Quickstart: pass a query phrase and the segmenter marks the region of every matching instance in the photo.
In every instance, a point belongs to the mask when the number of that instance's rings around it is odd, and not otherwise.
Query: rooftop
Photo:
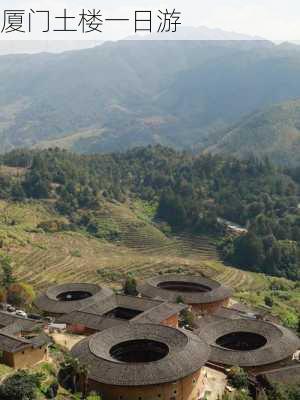
[[[71,351],[73,356],[89,367],[89,378],[102,383],[123,386],[135,386],[152,385],[175,381],[185,377],[197,371],[206,363],[209,353],[209,348],[204,341],[192,333],[161,325],[149,324],[138,324],[128,323],[121,328],[112,327],[85,339],[75,345]]]
[[[84,325],[88,328],[100,331],[109,327],[121,324],[126,324],[130,321],[140,323],[160,323],[172,316],[177,314],[182,310],[186,308],[186,306],[182,304],[171,304],[160,301],[122,295],[113,295],[98,303],[98,301],[91,305],[62,316],[57,319],[57,322],[61,323],[76,324],[76,323]]]
[[[13,335],[6,330],[0,330],[0,350],[3,351],[13,353],[17,352],[22,351],[27,348],[35,348],[47,344],[51,342],[51,340],[46,334],[42,333],[36,336],[31,339],[27,339],[22,337]]]
[[[47,291],[41,294],[33,303],[41,310],[47,313],[54,314],[65,314],[89,305],[94,303],[96,301],[101,301],[112,295],[111,289],[93,284],[85,283],[70,283],[50,287]]]
[[[223,300],[231,296],[231,290],[215,281],[201,276],[194,276],[174,274],[169,275],[161,275],[153,277],[138,285],[138,291],[143,295],[147,297],[162,299],[172,302],[176,302],[180,297],[187,304],[205,304]]]
[[[300,347],[300,341],[294,333],[283,327],[266,321],[247,319],[242,318],[240,319],[224,319],[206,324],[204,324],[195,332],[209,344],[211,348],[211,352],[209,360],[214,363],[225,365],[236,365],[244,367],[259,366],[271,364],[292,357],[293,353]]]
[[[296,364],[282,368],[269,371],[263,374],[263,376],[268,382],[272,384],[274,383],[295,384],[299,384],[300,380],[300,366],[299,364]]]
[[[39,321],[27,318],[26,318],[2,311],[0,311],[0,329],[10,326],[14,326],[18,331],[19,332],[30,332],[38,328],[43,326],[43,323]]]

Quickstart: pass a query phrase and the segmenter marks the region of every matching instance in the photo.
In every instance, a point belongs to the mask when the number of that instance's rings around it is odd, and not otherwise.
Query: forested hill
[[[197,146],[202,149],[219,142],[231,127],[247,115],[278,103],[300,98],[300,57],[299,46],[277,45],[264,41],[126,41],[105,43],[92,49],[55,54],[13,55],[0,57],[0,113],[1,117],[0,134],[0,153],[19,147],[64,147],[81,153],[123,151],[132,147],[158,143],[180,149]],[[260,140],[262,154],[268,151],[269,142],[264,142],[261,135]],[[287,142],[287,155],[292,154]],[[249,149],[257,143],[253,140]],[[265,134],[258,128],[257,133]]]
[[[175,231],[190,230],[196,233],[209,233],[221,237],[224,232],[217,219],[221,217],[248,227],[250,232],[240,239],[230,239],[222,244],[224,256],[245,267],[295,279],[300,278],[300,266],[299,247],[300,239],[299,184],[300,178],[298,170],[284,171],[273,166],[268,160],[262,161],[251,159],[245,161],[219,156],[203,155],[195,156],[185,152],[177,152],[167,147],[158,146],[154,147],[137,148],[124,153],[115,153],[103,155],[82,156],[58,149],[51,149],[40,152],[23,150],[14,151],[2,156],[3,169],[17,169],[17,174],[1,173],[1,198],[23,201],[29,198],[47,200],[61,213],[67,216],[73,229],[85,229],[94,236],[99,235],[96,217],[97,213],[107,201],[114,201],[128,203],[133,199],[138,199],[152,206],[155,210],[155,220],[159,221],[164,230],[169,229]]]
[[[243,118],[240,122],[226,132],[226,134],[218,141],[216,145],[212,146],[208,151],[224,153],[246,158],[253,153],[258,157],[262,157],[267,156],[275,162],[282,165],[300,165],[300,99],[277,104]]]

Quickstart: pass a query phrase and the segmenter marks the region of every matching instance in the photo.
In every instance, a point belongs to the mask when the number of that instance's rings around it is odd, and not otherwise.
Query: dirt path
[[[67,350],[71,350],[71,349],[74,345],[80,341],[85,338],[85,336],[75,335],[64,333],[54,333],[50,335],[55,343],[67,349]]]

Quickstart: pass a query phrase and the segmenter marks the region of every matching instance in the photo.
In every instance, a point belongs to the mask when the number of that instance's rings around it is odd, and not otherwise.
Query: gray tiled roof
[[[22,338],[11,335],[9,333],[5,333],[0,331],[0,350],[3,351],[10,352],[12,353],[20,351],[26,348],[31,347],[31,345],[30,341]]]
[[[132,386],[153,385],[169,382],[173,382],[189,375],[200,369],[207,361],[209,354],[209,349],[207,344],[198,337],[192,333],[160,325],[148,324],[138,324],[130,323],[120,329],[115,327],[103,331],[87,338],[76,344],[71,351],[72,355],[78,359],[89,368],[89,378],[102,383],[114,385]],[[144,339],[156,341],[164,344],[168,347],[169,351],[167,355],[161,359],[153,362],[141,362],[137,363],[133,362],[129,363],[113,358],[110,352],[111,348],[116,345],[123,342],[135,340],[144,340]]]
[[[56,314],[64,314],[87,306],[94,303],[96,301],[102,301],[108,297],[112,295],[112,290],[108,288],[99,286],[94,284],[84,283],[67,283],[69,284],[64,284],[50,287],[47,291],[38,296],[34,302],[35,305],[41,310],[47,313]],[[88,292],[92,294],[92,296],[81,300],[65,301],[60,301],[56,298],[61,294],[69,291],[83,291]]]
[[[168,319],[168,318],[180,313],[183,310],[187,308],[187,306],[183,304],[176,304],[164,302],[153,308],[148,310],[132,319],[132,322],[145,323],[158,323],[158,324]]]
[[[274,383],[295,384],[299,384],[300,382],[300,365],[295,364],[293,365],[274,370],[269,371],[263,374],[263,375],[267,380],[270,383]]]
[[[19,332],[23,331],[24,332],[30,332],[39,327],[43,325],[42,323],[36,320],[25,318],[9,313],[2,311],[0,311],[0,329],[9,326],[13,325],[20,328]]]
[[[31,339],[30,340],[31,345],[35,348],[42,346],[46,344],[50,344],[52,343],[52,339],[48,335],[43,332],[42,333],[38,335]]]
[[[33,337],[29,339],[19,336],[15,336],[15,328],[14,324],[0,330],[0,350],[13,353],[24,350],[24,349],[32,347],[33,348],[39,347],[52,342],[51,338],[43,332],[38,335]]]
[[[67,314],[66,314],[58,318],[56,322],[60,323],[73,324],[80,324],[90,329],[101,331],[105,329],[117,325],[124,324],[127,322],[122,320],[114,318],[105,317],[101,315],[95,313],[87,312],[83,310],[77,310]]]
[[[206,304],[223,300],[229,298],[231,295],[231,290],[215,281],[201,276],[194,276],[175,274],[171,274],[167,275],[161,275],[150,278],[144,282],[138,283],[138,291],[144,296],[152,298],[158,298],[175,303],[180,296],[186,304]],[[158,286],[164,282],[173,282],[179,282],[203,285],[209,288],[209,290],[204,292],[190,291],[168,290]]]
[[[286,328],[266,321],[247,319],[223,319],[218,321],[202,325],[195,333],[205,340],[211,346],[211,351],[209,360],[214,363],[226,365],[236,365],[244,367],[258,366],[272,364],[291,357],[296,350],[300,347],[300,341],[295,334]],[[257,334],[263,336],[267,342],[259,349],[244,351],[232,350],[219,346],[216,342],[218,338],[233,332],[244,332]]]
[[[89,312],[98,313],[96,314],[102,315],[117,307],[121,307],[134,309],[143,312],[148,310],[161,304],[162,302],[157,300],[147,299],[133,296],[114,294],[100,301],[97,299],[91,304],[80,309]]]
[[[62,316],[57,319],[57,322],[61,323],[76,324],[82,324],[88,328],[100,331],[109,327],[122,324],[127,324],[128,321],[116,318],[106,316],[105,314],[115,308],[122,307],[141,311],[142,313],[131,319],[131,322],[144,323],[160,323],[168,318],[177,314],[188,306],[181,304],[172,304],[160,301],[130,296],[120,295],[112,295],[101,302],[97,302],[85,308],[71,312]]]

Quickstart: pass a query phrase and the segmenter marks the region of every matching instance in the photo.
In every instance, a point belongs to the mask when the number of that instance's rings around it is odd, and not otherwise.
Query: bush
[[[247,374],[242,368],[238,367],[232,367],[229,372],[228,375],[228,379],[230,383],[234,388],[239,389],[244,389],[248,388],[248,378]]]
[[[266,306],[271,307],[273,306],[273,300],[271,296],[265,296],[264,301],[266,305]]]
[[[0,387],[0,396],[1,400],[33,400],[37,399],[37,393],[42,381],[43,375],[39,373],[34,373],[32,374],[24,370],[20,370],[13,375],[7,378],[4,382]]]
[[[137,283],[134,277],[130,275],[128,275],[124,283],[123,288],[124,294],[129,295],[135,296],[138,294],[137,287]]]
[[[19,307],[23,306],[24,307],[31,304],[35,297],[35,293],[33,289],[29,284],[21,283],[14,283],[8,288],[7,293],[7,299],[8,303],[12,304],[15,306]]]
[[[48,233],[53,233],[61,231],[63,228],[63,224],[61,221],[57,220],[48,220],[50,221],[45,221],[38,224],[37,228],[39,228]]]
[[[192,328],[193,327],[195,318],[193,312],[188,309],[186,309],[181,312],[181,324],[186,327]]]
[[[88,395],[86,400],[102,400],[101,396],[93,392],[92,392]]]
[[[226,393],[223,395],[221,400],[252,400],[252,397],[250,396],[248,391],[244,389],[241,389],[243,390],[236,391],[233,393]]]

